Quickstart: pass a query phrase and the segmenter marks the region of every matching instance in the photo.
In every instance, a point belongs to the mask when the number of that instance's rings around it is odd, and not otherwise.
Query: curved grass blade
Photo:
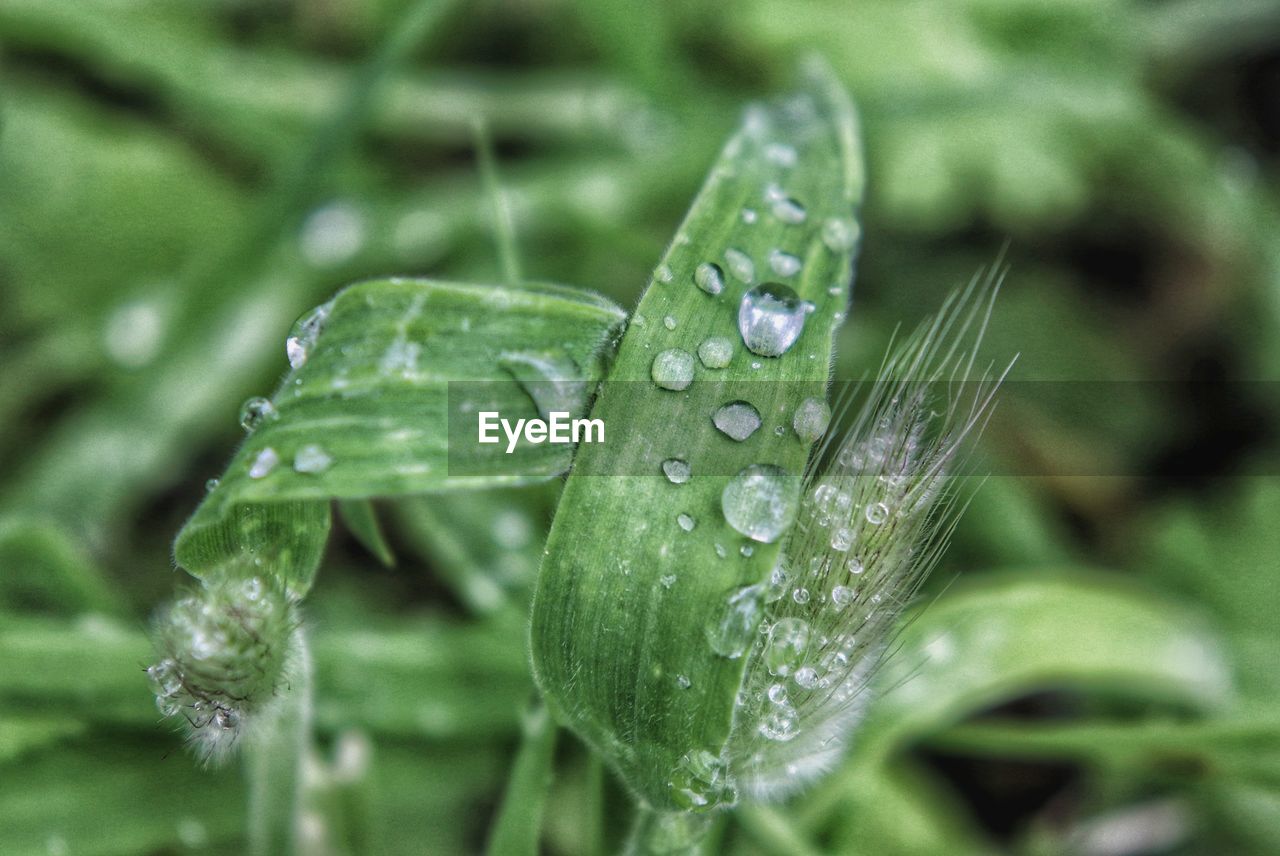
[[[717,801],[673,784],[683,760],[702,751],[718,758],[728,736],[744,661],[716,654],[704,633],[709,620],[740,587],[761,582],[773,566],[779,543],[747,539],[721,512],[722,493],[733,474],[758,463],[778,468],[796,492],[811,446],[792,430],[794,413],[806,397],[824,397],[836,327],[845,315],[857,227],[852,217],[863,186],[855,116],[847,97],[824,71],[814,68],[794,97],[749,110],[742,126],[727,144],[642,299],[592,414],[625,440],[581,447],[559,506],[535,594],[531,644],[535,676],[555,713],[603,754],[644,802],[662,811]],[[748,352],[736,327],[742,301],[755,284],[778,279],[812,307],[795,342],[774,357]],[[713,413],[736,398],[748,401],[763,423],[750,437],[738,443],[713,425]],[[691,382],[680,389],[662,388],[651,380],[656,355],[674,349]],[[687,461],[692,475],[678,483],[663,476],[664,460]],[[700,363],[692,356],[712,336],[728,358],[726,367],[713,353]]]
[[[179,563],[198,576],[238,559],[274,569],[297,594],[305,593],[320,557],[329,520],[328,499],[354,499],[543,480],[566,471],[571,460],[572,446],[522,444],[510,455],[502,447],[457,442],[451,459],[450,431],[475,433],[476,410],[494,410],[511,419],[539,416],[534,379],[514,376],[504,365],[520,355],[535,354],[532,364],[555,376],[538,378],[571,392],[563,403],[580,413],[604,366],[601,353],[623,316],[619,308],[593,295],[551,285],[517,289],[421,280],[395,279],[354,284],[302,320],[290,345],[295,366],[271,402],[255,404],[256,425],[217,485],[179,535],[174,549]],[[457,394],[450,395],[451,382],[476,380]],[[450,476],[450,467],[465,469],[466,475]]]

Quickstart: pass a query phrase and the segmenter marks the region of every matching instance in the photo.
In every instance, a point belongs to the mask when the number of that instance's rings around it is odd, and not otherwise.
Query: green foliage
[[[630,828],[725,853],[1089,853],[1124,833],[1141,852],[1269,854],[1280,850],[1280,725],[1275,714],[1276,395],[1266,383],[1232,385],[1219,395],[1171,378],[1272,378],[1280,364],[1277,144],[1267,79],[1280,39],[1274,2],[1021,0],[584,2],[0,0],[0,852],[104,854],[279,851],[289,839],[308,853],[473,853],[491,841],[567,856],[621,851]],[[790,87],[798,57],[818,51],[857,102],[867,152],[864,245],[850,320],[833,332],[835,308],[820,302],[797,349],[817,354],[805,383],[861,377],[875,370],[896,327],[913,324],[1008,245],[1009,278],[987,332],[991,354],[1023,353],[1015,380],[1122,381],[1093,396],[1086,385],[1032,386],[1001,401],[974,464],[997,472],[972,499],[943,565],[874,681],[876,697],[846,759],[810,790],[782,804],[697,815],[632,814],[629,787],[577,740],[520,720],[531,693],[527,607],[544,546],[561,585],[576,562],[599,571],[670,545],[676,554],[603,579],[597,637],[640,615],[692,629],[709,617],[661,610],[663,561],[678,578],[667,598],[761,578],[779,544],[733,553],[744,539],[720,522],[721,473],[702,470],[678,487],[649,465],[612,493],[575,468],[559,502],[568,455],[521,448],[519,468],[473,475],[466,493],[442,477],[445,382],[465,365],[522,415],[538,412],[539,366],[557,365],[590,389],[605,375],[634,378],[593,403],[603,413],[633,413],[655,442],[753,462],[769,448],[787,472],[799,472],[806,448],[765,428],[745,444],[675,428],[711,371],[695,358],[696,383],[684,392],[651,387],[652,356],[716,334],[737,342],[729,290],[717,301],[689,284],[692,263],[738,244],[754,255],[791,235],[811,243],[816,204],[847,204],[864,179],[839,172],[833,153],[797,162],[793,193],[810,207],[808,226],[744,236],[727,193],[761,177],[703,179],[745,104]],[[274,772],[200,767],[148,695],[148,616],[194,581],[174,574],[169,544],[180,528],[179,562],[219,592],[232,580],[279,576],[300,596],[312,663],[310,703],[296,663],[284,713],[249,760]],[[492,139],[501,214],[518,236],[522,277],[586,287],[541,289],[514,283],[493,243],[494,197],[472,155],[477,118]],[[283,360],[291,320],[350,284],[300,369]],[[383,376],[378,368],[416,294],[440,308],[405,326],[423,377]],[[690,630],[634,654],[674,680],[705,641]],[[241,435],[237,407],[277,385],[274,421]],[[816,294],[845,274],[819,250],[795,284]],[[586,678],[655,690],[660,683],[636,665]],[[673,707],[631,725],[665,743]],[[692,242],[671,244],[672,284],[652,282],[673,233]],[[361,396],[333,389],[343,367],[366,379]],[[678,530],[676,496],[693,500],[694,531]],[[247,473],[268,445],[279,460],[260,480]],[[610,345],[639,299],[612,373]],[[740,347],[724,378],[753,378]],[[1167,478],[1188,461],[1214,479]],[[643,519],[652,529],[632,540],[618,521]],[[493,355],[515,350],[542,356],[503,365]],[[790,372],[788,360],[761,358],[763,372]],[[619,703],[584,683],[591,705]],[[1109,478],[1058,475],[1083,465]],[[632,656],[609,643],[591,655]]]

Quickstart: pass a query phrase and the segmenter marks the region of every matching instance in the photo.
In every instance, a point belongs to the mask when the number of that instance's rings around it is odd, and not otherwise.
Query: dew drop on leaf
[[[725,260],[731,274],[742,283],[750,285],[753,281],[755,276],[754,264],[749,256],[744,252],[734,248],[730,248],[725,251]]]
[[[739,306],[738,327],[744,343],[753,353],[768,357],[776,357],[785,353],[798,339],[813,305],[800,299],[794,290],[780,283],[770,282],[753,288],[744,295]]]
[[[692,531],[696,525],[695,519],[687,513],[681,512],[677,517],[677,522],[681,529],[687,532]]]
[[[279,462],[279,457],[276,451],[271,447],[266,447],[260,451],[254,460],[250,468],[249,473],[250,478],[257,479],[263,478],[273,471]]]
[[[239,413],[239,423],[246,432],[253,433],[260,425],[278,418],[278,413],[270,400],[263,397],[251,397],[244,402]]]
[[[705,367],[712,369],[718,369],[726,367],[732,359],[733,343],[728,337],[714,336],[704,340],[698,347],[698,355]]]
[[[332,458],[323,448],[316,444],[308,444],[301,447],[295,454],[293,465],[295,471],[301,473],[317,474],[328,470],[332,463]]]
[[[802,441],[808,444],[814,443],[824,435],[830,423],[831,415],[831,410],[825,399],[811,397],[803,400],[796,410],[793,416],[793,428]]]
[[[786,474],[784,470],[774,465],[754,464],[743,469],[726,484],[722,492],[721,503],[726,522],[738,532],[755,541],[772,544],[794,523],[798,505],[799,479]]]
[[[692,355],[681,349],[668,349],[657,354],[651,366],[651,375],[654,382],[661,388],[676,391],[685,390],[693,380],[694,360]]]
[[[730,594],[717,614],[712,617],[705,630],[705,634],[712,649],[716,654],[731,659],[737,659],[743,655],[753,639],[763,614],[761,585],[752,585],[737,589]]]
[[[684,460],[675,458],[665,460],[662,464],[662,469],[668,480],[674,484],[683,484],[689,480],[691,473],[691,468],[688,462]]]
[[[695,270],[694,281],[699,288],[708,294],[717,295],[724,290],[724,276],[722,268],[715,263],[705,262],[698,265]]]
[[[868,506],[865,511],[865,515],[867,522],[873,525],[879,525],[884,523],[887,519],[889,515],[889,507],[883,502],[877,502]]]
[[[798,256],[778,249],[772,249],[768,255],[768,262],[771,269],[776,275],[786,277],[792,276],[800,271],[802,264]]]
[[[737,400],[726,404],[720,407],[713,416],[713,423],[720,431],[732,439],[738,441],[743,441],[752,435],[761,426],[761,418],[756,408],[746,401]]]
[[[824,222],[821,231],[821,240],[832,252],[846,252],[852,249],[858,238],[858,226],[853,221],[839,218],[830,218]]]

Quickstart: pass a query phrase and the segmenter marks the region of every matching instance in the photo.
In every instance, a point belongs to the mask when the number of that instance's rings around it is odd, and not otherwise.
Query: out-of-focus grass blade
[[[485,851],[491,856],[535,856],[539,851],[543,812],[552,777],[557,728],[546,708],[539,701],[525,714],[521,744],[515,758],[507,788]]]
[[[565,472],[572,457],[572,446],[524,444],[510,455],[502,445],[457,444],[487,453],[463,461],[458,447],[450,458],[450,431],[472,438],[477,411],[492,410],[511,420],[540,415],[528,379],[523,384],[504,366],[524,354],[538,357],[530,362],[555,368],[535,381],[559,383],[576,392],[571,405],[580,414],[603,367],[602,350],[623,318],[622,310],[591,294],[549,285],[518,289],[395,278],[350,286],[306,319],[292,345],[296,365],[258,422],[216,487],[178,537],[175,550],[179,563],[197,575],[239,557],[275,568],[300,592],[306,591],[322,550],[330,498],[352,499],[537,481]],[[486,381],[451,397],[450,381]],[[450,466],[466,472],[451,477]]]
[[[546,530],[547,509],[552,504],[555,486],[548,485],[513,491],[509,489],[474,491],[459,494],[444,504],[429,496],[410,498],[394,503],[392,513],[407,547],[428,560],[434,573],[451,589],[458,598],[477,614],[491,613],[514,601],[524,606],[533,583]]]
[[[83,612],[119,613],[124,609],[121,599],[100,571],[78,547],[68,533],[48,521],[9,516],[0,519],[0,610],[46,612],[65,615],[77,615]]]
[[[513,733],[521,703],[531,688],[525,657],[519,643],[519,625],[492,623],[460,624],[435,620],[393,621],[379,620],[359,629],[328,627],[313,640],[317,688],[315,718],[318,729],[327,732],[358,726],[373,734],[418,739],[479,739]],[[0,716],[36,716],[141,730],[156,735],[159,716],[146,688],[144,667],[154,654],[143,628],[92,615],[75,620],[6,616],[0,626]]]
[[[395,557],[385,537],[375,509],[371,501],[364,499],[340,500],[337,505],[340,518],[355,539],[386,566],[395,566]]]
[[[1069,574],[996,578],[952,594],[923,610],[906,629],[876,678],[881,695],[871,708],[864,732],[864,742],[884,750],[941,729],[985,707],[1037,690],[1072,688],[1169,704],[1204,712],[1221,706],[1230,698],[1230,678],[1216,639],[1203,625],[1174,605],[1143,591],[1096,576]]]
[[[846,308],[856,228],[851,218],[863,185],[854,111],[838,84],[816,69],[792,99],[751,110],[714,167],[637,309],[593,414],[627,441],[581,447],[558,509],[535,596],[531,648],[536,677],[556,713],[607,757],[633,788],[657,808],[673,806],[669,780],[684,754],[701,749],[718,756],[728,733],[744,662],[716,655],[703,633],[709,619],[738,587],[763,580],[772,568],[779,545],[750,541],[724,521],[720,494],[731,476],[751,464],[772,464],[789,475],[796,491],[810,448],[791,431],[793,413],[805,396],[824,396],[835,330]],[[753,284],[780,280],[814,305],[795,344],[776,357],[760,357],[746,349],[736,325],[740,303]],[[735,399],[749,400],[764,424],[740,443],[713,427],[713,413]],[[651,380],[656,354],[678,348],[691,385],[679,390],[659,387]],[[731,356],[726,368],[708,369],[695,356],[704,340],[723,336]],[[666,458],[688,462],[693,476],[679,485],[662,476]],[[824,229],[833,230],[841,241],[823,242]]]

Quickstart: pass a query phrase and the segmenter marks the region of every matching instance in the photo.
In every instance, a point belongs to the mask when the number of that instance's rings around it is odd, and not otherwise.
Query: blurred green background
[[[1280,853],[1280,482],[1276,465],[1280,343],[1280,3],[1251,0],[765,0],[626,3],[621,0],[483,0],[419,5],[392,0],[0,0],[0,853],[97,854],[236,852],[243,846],[244,792],[238,769],[201,770],[158,716],[145,681],[147,615],[183,581],[170,562],[170,541],[242,436],[236,411],[285,371],[284,339],[294,318],[348,282],[377,274],[500,279],[472,137],[476,118],[493,134],[527,277],[589,287],[631,307],[746,101],[785,86],[801,56],[818,51],[837,69],[861,107],[870,177],[855,302],[838,351],[838,376],[852,379],[875,367],[896,325],[912,325],[1002,251],[1010,272],[987,341],[997,360],[1019,351],[1018,381],[1126,381],[1076,396],[1066,383],[1006,402],[982,447],[997,474],[978,493],[932,586],[938,601],[914,626],[953,634],[918,638],[935,656],[872,713],[866,746],[817,790],[786,806],[726,818],[715,839],[723,853]],[[558,486],[378,503],[394,567],[338,531],[307,610],[316,651],[318,747],[304,821],[317,853],[467,853],[481,850],[504,784],[531,686],[524,653],[525,604]],[[591,853],[602,799],[606,847],[626,829],[628,802],[574,741],[562,739],[546,816],[546,853]],[[425,34],[403,46],[407,14]]]

